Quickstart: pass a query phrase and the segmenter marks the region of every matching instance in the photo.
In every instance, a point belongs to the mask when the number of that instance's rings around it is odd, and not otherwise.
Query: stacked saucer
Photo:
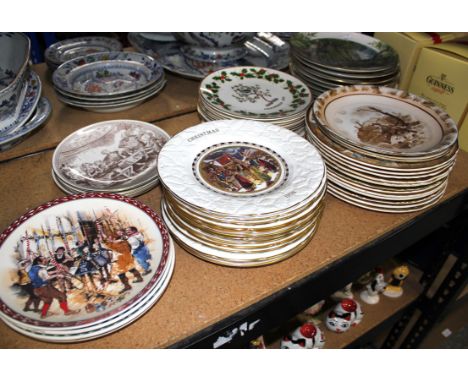
[[[286,129],[270,124],[245,120],[221,120],[201,124],[187,129],[173,137],[162,149],[159,158],[158,168],[163,188],[162,211],[165,221],[178,243],[189,252],[205,260],[219,264],[240,267],[249,267],[269,264],[280,261],[296,253],[310,241],[317,228],[323,208],[322,200],[326,189],[325,166],[317,150],[306,140]]]
[[[57,185],[65,192],[71,194],[87,192],[105,192],[118,193],[128,196],[136,196],[144,193],[155,187],[159,181],[159,176],[157,170],[158,156],[162,147],[171,138],[168,134],[158,127],[148,123],[130,120],[114,120],[93,124],[76,131],[67,137],[57,146],[52,159],[52,176]]]
[[[53,83],[59,99],[66,104],[96,112],[114,112],[126,110],[134,107],[160,92],[166,83],[163,69],[154,58],[144,54],[127,52],[109,52],[88,55],[70,60],[59,66],[53,74]]]
[[[44,53],[45,61],[49,68],[52,72],[65,62],[78,57],[94,53],[99,53],[121,51],[122,49],[122,44],[116,39],[107,37],[95,36],[85,36],[60,41],[49,46]]]
[[[298,79],[286,73],[271,69],[259,67],[242,66],[223,69],[210,74],[201,82],[199,95],[198,110],[201,117],[206,121],[225,119],[244,119],[275,124],[290,130],[300,135],[304,135],[305,121],[305,112],[312,102],[312,96],[306,85]]]
[[[458,149],[457,140],[457,127],[453,121],[444,111],[425,99],[394,88],[363,86],[347,86],[328,91],[317,98],[307,116],[307,137],[319,150],[327,164],[328,176],[328,191],[338,198],[360,207],[376,211],[400,213],[420,210],[433,205],[444,195],[449,175],[454,165]]]
[[[174,247],[164,223],[154,211],[138,201],[115,194],[90,193],[60,198],[38,207],[19,218],[0,235],[0,274],[5,283],[0,289],[0,317],[4,323],[19,333],[40,340],[52,342],[76,342],[93,339],[118,330],[136,320],[151,308],[162,295],[167,287],[174,268]]]
[[[399,79],[399,60],[398,55],[390,46],[379,40],[360,33],[314,33],[306,32],[294,34],[290,40],[291,48],[291,61],[290,68],[292,74],[297,76],[306,82],[315,96],[327,90],[340,86],[360,84],[381,86],[397,86]]]
[[[0,73],[0,151],[6,150],[17,144],[43,124],[50,114],[51,110],[51,105],[45,97],[41,97],[41,82],[39,76],[29,68],[30,42],[27,36],[21,33],[8,33],[0,33]]]

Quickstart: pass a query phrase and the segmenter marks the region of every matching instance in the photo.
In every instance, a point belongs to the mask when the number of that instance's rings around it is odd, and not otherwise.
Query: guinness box
[[[465,115],[464,121],[459,124],[459,140],[458,138],[460,148],[466,152],[468,152],[468,117]]]
[[[458,125],[459,128],[467,112],[468,102],[468,39],[463,41],[454,41],[449,43],[445,43],[422,49],[419,59],[408,90],[412,93],[422,96],[432,101],[444,109]]]
[[[415,67],[422,49],[426,47],[434,46],[438,44],[456,39],[464,35],[464,33],[442,32],[437,33],[433,32],[381,32],[375,33],[374,37],[388,44],[397,51],[400,61],[400,79],[399,86],[401,89],[408,90]]]

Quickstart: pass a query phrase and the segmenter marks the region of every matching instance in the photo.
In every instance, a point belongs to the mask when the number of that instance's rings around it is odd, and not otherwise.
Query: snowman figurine
[[[355,326],[361,322],[363,315],[360,305],[356,301],[352,299],[344,299],[334,307],[334,309],[329,312],[326,319],[326,325],[328,329],[332,331],[337,333],[341,333],[345,332],[349,330],[351,326]]]
[[[318,349],[323,348],[325,342],[324,337],[321,331],[317,326],[310,322],[306,322],[296,329],[291,333],[283,337],[281,344],[281,349]]]
[[[353,283],[348,283],[343,289],[339,290],[332,294],[331,298],[336,301],[340,301],[343,299],[353,299],[354,297],[352,290],[352,287]]]
[[[403,281],[409,276],[409,268],[405,265],[403,265],[398,267],[393,270],[391,278],[384,290],[383,294],[388,297],[395,298],[400,297],[403,293],[403,287],[402,289]]]
[[[379,302],[380,298],[379,294],[384,290],[387,284],[384,279],[384,274],[382,268],[376,268],[374,276],[371,282],[366,285],[366,289],[361,292],[360,295],[361,300],[368,304],[376,304]]]

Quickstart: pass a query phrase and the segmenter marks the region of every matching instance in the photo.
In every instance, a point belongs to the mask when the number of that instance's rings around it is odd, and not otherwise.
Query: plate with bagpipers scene
[[[155,294],[161,295],[168,282],[168,270],[171,266],[171,247],[169,235],[164,223],[152,209],[133,199],[118,194],[89,193],[62,197],[31,210],[11,224],[0,236],[0,316],[8,325],[18,327],[20,331],[35,330],[39,333],[65,333],[67,329],[88,332],[102,325],[104,334],[108,323],[117,322],[118,327],[126,324],[125,319],[136,319],[135,307],[140,307],[145,311],[156,302]],[[115,326],[109,329],[116,330]]]

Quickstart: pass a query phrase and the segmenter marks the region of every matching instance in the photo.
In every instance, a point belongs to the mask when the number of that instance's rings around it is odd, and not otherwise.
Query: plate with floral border
[[[163,222],[154,211],[140,202],[117,194],[90,193],[63,197],[35,208],[16,220],[0,235],[0,269],[2,284],[0,288],[0,310],[12,319],[30,325],[49,328],[82,327],[111,318],[141,300],[159,282],[168,262],[170,244],[168,232]],[[124,278],[117,276],[134,274],[135,269],[143,282],[133,285],[131,289],[123,290]],[[122,249],[124,243],[127,250]]]
[[[207,101],[209,106],[219,110],[227,115],[234,115],[238,117],[271,118],[283,118],[289,115],[303,114],[312,101],[312,96],[306,85],[298,79],[286,73],[267,68],[247,66],[241,66],[219,70],[209,75],[201,82],[200,89],[201,96]]]

